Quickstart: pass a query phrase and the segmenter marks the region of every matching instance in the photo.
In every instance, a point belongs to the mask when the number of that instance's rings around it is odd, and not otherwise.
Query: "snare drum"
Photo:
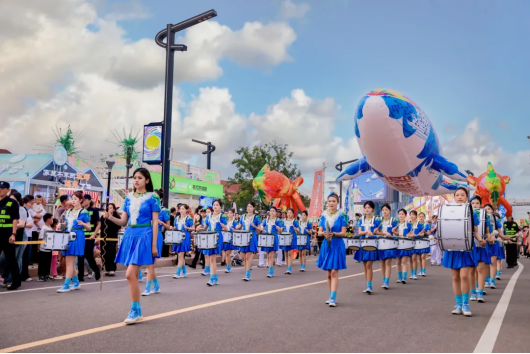
[[[49,231],[45,233],[45,239],[44,248],[45,250],[60,251],[68,251],[69,241],[75,241],[77,235],[73,232],[61,232]]]
[[[307,242],[308,236],[304,234],[301,234],[297,235],[297,247],[305,247],[307,246]]]
[[[373,237],[362,239],[361,240],[361,247],[363,251],[376,251],[378,246],[378,237],[376,236],[371,236]]]
[[[195,237],[197,245],[197,248],[201,250],[214,250],[218,248],[219,246],[218,240],[219,238],[219,234],[215,231],[203,231],[205,232],[200,232],[196,233]]]
[[[398,243],[398,250],[404,250],[409,251],[415,248],[415,240],[407,238],[399,238]]]
[[[223,237],[223,243],[225,243],[229,244],[232,240],[232,234],[233,233],[229,232],[222,231]]]
[[[259,236],[258,243],[258,247],[269,248],[274,248],[275,239],[275,235],[271,234],[260,234]]]
[[[248,231],[242,230],[234,230],[233,233],[232,237],[233,241],[233,246],[238,247],[246,247],[250,246],[251,239],[252,237],[252,233]]]
[[[391,238],[387,237],[379,237],[378,239],[378,243],[377,248],[382,251],[387,250],[396,250],[398,247],[398,243],[399,245],[398,239],[394,237]]]
[[[289,233],[283,233],[278,235],[279,237],[279,246],[282,247],[289,247],[292,245],[293,239],[293,234]]]
[[[439,208],[438,217],[438,224],[437,231],[440,248],[441,250],[456,251],[471,251],[473,248],[473,235],[474,217],[472,208],[470,203],[466,203],[464,204],[441,204]]]
[[[415,244],[414,249],[417,250],[423,250],[429,248],[430,245],[429,242],[428,238],[419,238],[415,240]]]
[[[177,230],[175,230],[169,231],[169,230],[165,232],[165,244],[172,245],[180,245],[186,237],[186,236],[185,232]]]
[[[360,236],[354,236],[352,237],[347,239],[347,247],[352,250],[356,251],[361,249],[361,243]]]

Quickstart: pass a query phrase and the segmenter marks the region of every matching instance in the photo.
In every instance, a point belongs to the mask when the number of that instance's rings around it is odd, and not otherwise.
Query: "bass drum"
[[[473,247],[473,234],[474,222],[473,211],[470,203],[466,203],[462,204],[441,204],[439,208],[437,234],[441,251],[442,250],[453,251],[472,251]]]

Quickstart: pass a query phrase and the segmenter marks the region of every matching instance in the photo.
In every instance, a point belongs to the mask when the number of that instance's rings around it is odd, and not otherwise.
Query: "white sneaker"
[[[86,276],[90,279],[92,279],[93,275],[93,273],[90,273]]]
[[[34,279],[31,278],[28,278],[24,281],[26,282],[30,282]]]

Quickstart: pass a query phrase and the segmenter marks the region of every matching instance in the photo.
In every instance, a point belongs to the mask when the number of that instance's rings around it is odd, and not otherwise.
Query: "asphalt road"
[[[341,272],[336,309],[323,304],[329,295],[324,272],[315,267],[316,257],[309,257],[306,273],[300,273],[298,263],[293,266],[293,275],[284,275],[285,266],[276,269],[276,276],[271,279],[266,278],[266,269],[254,268],[251,282],[242,282],[243,271],[241,267],[234,268],[231,274],[219,273],[220,286],[206,287],[207,278],[200,275],[200,269],[190,271],[187,279],[172,279],[175,267],[158,269],[162,293],[142,298],[143,322],[130,326],[122,325],[130,306],[128,287],[122,271],[113,278],[106,277],[101,292],[99,283],[88,280],[79,291],[63,294],[55,293],[62,281],[24,283],[20,291],[12,292],[0,291],[0,350],[34,352],[473,352],[479,342],[485,344],[489,338],[493,352],[528,352],[530,320],[530,263],[525,258],[520,260],[524,267],[513,286],[508,286],[510,279],[519,269],[504,269],[501,281],[497,281],[497,290],[489,289],[485,304],[471,303],[472,318],[450,315],[454,305],[450,271],[442,267],[427,267],[427,277],[409,281],[406,285],[397,284],[394,267],[390,290],[381,289],[381,272],[374,272],[374,295],[362,294],[365,285],[362,264],[355,263],[350,255],[347,270]],[[495,330],[495,323],[502,323],[499,330]]]

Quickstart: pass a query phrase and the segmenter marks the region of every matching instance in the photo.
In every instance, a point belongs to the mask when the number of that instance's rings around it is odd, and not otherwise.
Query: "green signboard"
[[[220,184],[210,183],[201,181],[193,180],[175,176],[170,176],[170,192],[175,193],[186,194],[219,198],[223,198],[223,186]],[[161,174],[154,172],[150,172],[153,182],[154,188],[157,189],[161,187]]]

